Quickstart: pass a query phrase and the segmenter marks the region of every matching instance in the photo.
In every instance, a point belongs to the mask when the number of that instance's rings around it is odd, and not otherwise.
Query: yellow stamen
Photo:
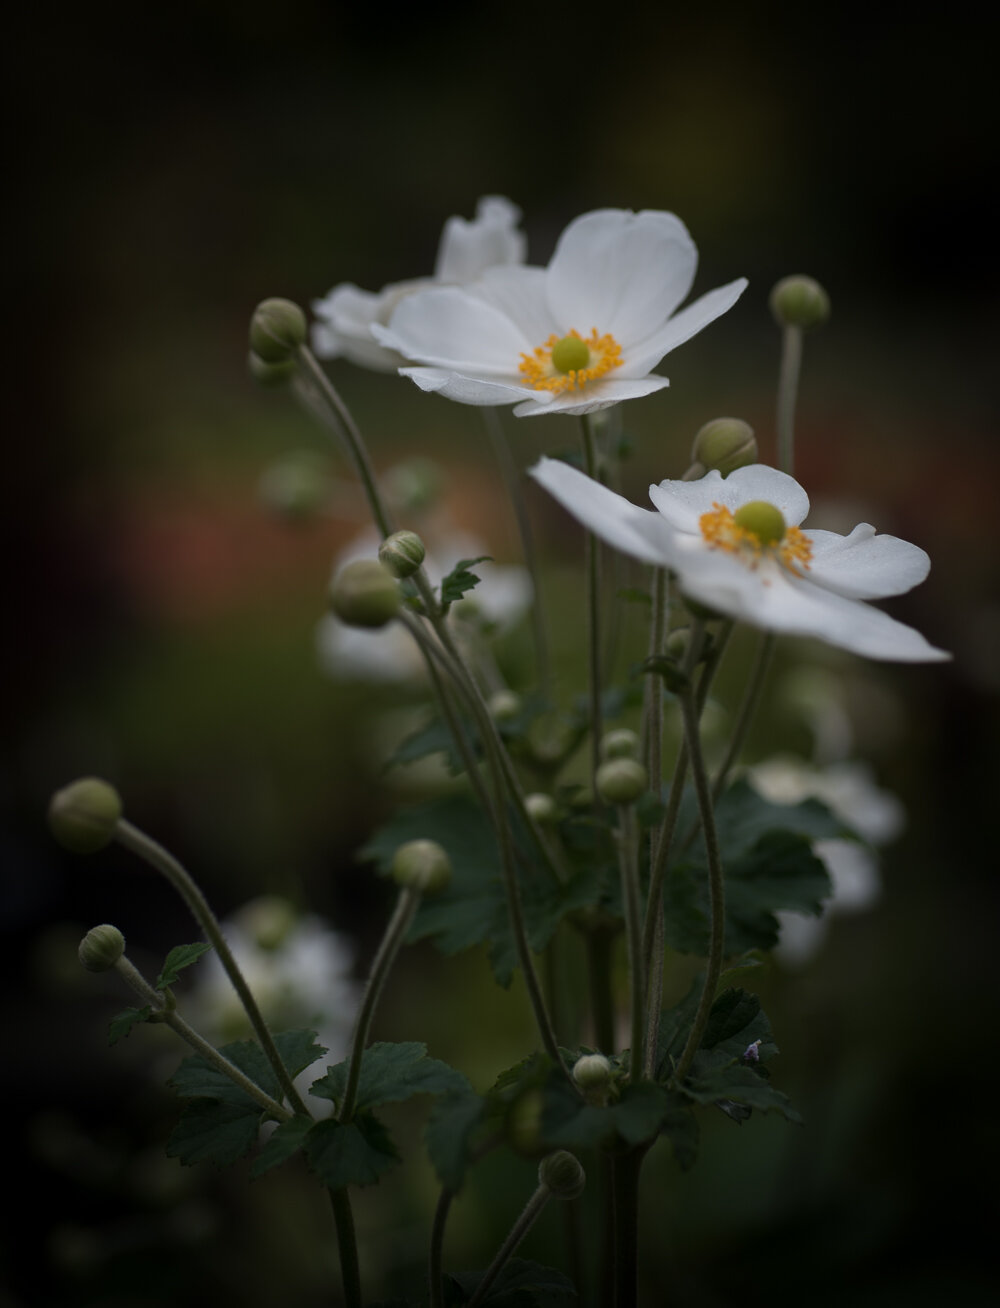
[[[599,336],[595,327],[586,339],[573,329],[562,339],[553,333],[543,346],[535,347],[531,354],[522,353],[519,368],[524,385],[537,390],[546,390],[556,393],[580,389],[622,364],[621,347],[612,335]],[[585,366],[564,368],[565,361],[585,362]]]
[[[712,510],[701,515],[699,525],[703,536],[710,548],[718,548],[744,557],[751,567],[756,567],[763,556],[767,555],[775,558],[792,572],[801,575],[801,569],[809,570],[812,556],[812,547],[808,537],[797,527],[787,527],[781,539],[764,541],[754,532],[739,524],[728,508],[715,502]]]

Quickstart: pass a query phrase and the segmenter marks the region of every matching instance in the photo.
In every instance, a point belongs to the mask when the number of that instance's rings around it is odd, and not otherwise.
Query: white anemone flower
[[[516,228],[522,212],[506,198],[491,196],[480,198],[473,221],[454,216],[448,219],[442,232],[433,276],[391,283],[375,294],[346,283],[334,287],[326,296],[311,303],[318,321],[311,332],[314,352],[321,358],[345,357],[356,364],[381,371],[396,371],[405,360],[396,350],[380,345],[372,335],[372,324],[387,324],[396,306],[409,295],[436,285],[463,285],[476,280],[493,265],[522,264],[526,255],[525,235]]]
[[[618,550],[675,574],[682,594],[716,612],[772,632],[814,638],[869,658],[910,662],[944,660],[951,656],[929,644],[922,635],[865,602],[904,593],[923,580],[929,571],[929,558],[920,548],[862,523],[846,536],[820,529],[800,529],[810,506],[805,490],[790,476],[760,463],[738,469],[724,479],[715,469],[697,481],[666,480],[648,488],[655,510],[643,509],[566,464],[544,457],[532,470],[532,476],[589,529]]]
[[[491,267],[474,286],[430,288],[398,303],[387,328],[374,327],[374,335],[384,345],[425,366],[400,369],[423,389],[472,405],[518,404],[514,414],[587,413],[667,387],[667,379],[650,373],[667,353],[697,333],[734,304],[747,284],[744,278],[712,291],[678,312],[693,284],[698,251],[682,222],[671,212],[599,210],[577,218],[563,231],[548,267]]]

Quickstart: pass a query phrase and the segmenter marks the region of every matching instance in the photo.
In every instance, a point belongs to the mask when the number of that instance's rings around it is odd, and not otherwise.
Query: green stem
[[[361,1070],[363,1052],[367,1044],[371,1024],[377,1004],[389,972],[402,944],[406,932],[420,902],[420,894],[411,887],[405,885],[400,891],[396,906],[375,956],[354,1032],[347,1084],[338,1120],[349,1123],[354,1113]]]
[[[551,667],[544,609],[541,602],[540,573],[532,528],[521,487],[521,482],[498,411],[490,405],[482,409],[484,419],[518,527],[524,562],[530,577],[533,589],[532,619],[538,678],[538,682],[543,691],[547,692],[551,684]]]
[[[551,1190],[544,1184],[540,1184],[531,1197],[479,1283],[474,1294],[468,1302],[467,1308],[474,1308],[481,1303],[505,1264],[535,1221],[550,1198]]]
[[[349,1192],[346,1188],[329,1189],[336,1228],[341,1269],[345,1308],[363,1308],[363,1303],[355,1228]]]
[[[122,817],[116,825],[115,839],[164,875],[188,906],[210,944],[215,950],[237,994],[265,1054],[288,1101],[298,1114],[309,1115],[309,1111],[295,1087],[274,1042],[272,1035],[224,937],[219,923],[202,892],[188,872],[166,849]]]
[[[777,400],[778,466],[781,471],[794,476],[794,418],[802,354],[802,328],[790,325],[784,327]]]
[[[334,427],[344,441],[363,487],[374,520],[383,538],[393,533],[395,525],[382,499],[362,435],[347,407],[308,347],[304,345],[297,350],[297,360],[312,382],[325,405]]]
[[[442,1270],[443,1272],[443,1244],[445,1229],[450,1207],[456,1193],[445,1186],[441,1192],[435,1211],[432,1228],[429,1255],[429,1300],[430,1308],[444,1308]]]
[[[689,755],[708,861],[710,914],[710,940],[705,981],[693,1025],[675,1073],[677,1081],[682,1081],[689,1071],[708,1022],[723,962],[725,938],[725,895],[722,865],[715,822],[712,796],[701,748],[696,696],[689,690],[680,699]]]
[[[712,788],[713,798],[717,800],[723,791],[730,772],[739,757],[758,705],[763,686],[776,644],[775,635],[766,632],[761,639],[725,757],[714,780]]]
[[[641,1167],[649,1145],[644,1143],[612,1158],[612,1176],[614,1201],[615,1254],[614,1308],[636,1308],[638,1289],[638,1196]]]
[[[629,972],[631,1032],[630,1080],[635,1081],[641,1079],[644,1063],[643,1053],[645,1000],[646,996],[640,916],[638,861],[638,847],[635,812],[633,806],[619,806],[619,853]]]
[[[594,1041],[597,1049],[609,1055],[615,1052],[615,1025],[613,992],[611,982],[611,967],[612,945],[615,933],[611,928],[599,925],[588,929],[585,934],[591,1015],[594,1031]]]
[[[596,802],[596,773],[600,764],[600,748],[603,725],[601,700],[602,682],[600,635],[600,576],[601,560],[599,540],[588,530],[585,534],[585,565],[587,580],[587,634],[589,657],[589,702],[590,706],[592,778]],[[584,467],[587,476],[598,481],[597,453],[595,433],[587,415],[582,415],[581,420]]]

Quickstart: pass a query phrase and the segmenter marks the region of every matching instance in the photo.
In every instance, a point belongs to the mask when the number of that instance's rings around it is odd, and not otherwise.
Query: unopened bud
[[[619,728],[608,732],[601,738],[600,751],[602,759],[609,760],[616,758],[638,758],[640,743],[638,735],[629,728]]]
[[[401,605],[401,597],[396,581],[380,562],[374,559],[356,561],[345,566],[334,580],[331,590],[331,606],[335,614],[347,625],[365,628],[380,628],[396,617]]]
[[[601,1106],[606,1102],[612,1079],[612,1070],[610,1062],[603,1054],[581,1055],[572,1068],[572,1078],[583,1092],[588,1103]]]
[[[830,302],[827,293],[819,283],[806,275],[793,275],[780,280],[771,291],[770,306],[778,325],[798,327],[807,330],[825,322],[830,317]]]
[[[703,425],[695,436],[692,448],[692,461],[701,476],[711,470],[718,470],[723,478],[738,468],[757,462],[758,448],[753,429],[745,421],[734,418],[718,418]]]
[[[394,854],[391,866],[392,876],[399,885],[413,889],[424,895],[433,895],[445,889],[450,881],[452,873],[450,860],[444,848],[436,842],[428,839],[417,839],[400,846]]]
[[[622,805],[633,804],[648,788],[648,774],[645,767],[636,760],[628,758],[616,758],[603,763],[597,770],[595,777],[597,791],[604,802]]]
[[[585,1171],[576,1157],[567,1151],[561,1150],[546,1156],[539,1165],[538,1176],[539,1184],[546,1186],[554,1198],[570,1200],[579,1196],[585,1188],[586,1182]]]
[[[104,848],[113,840],[118,821],[122,814],[122,802],[116,790],[105,781],[95,778],[83,778],[56,792],[49,805],[48,820],[51,833],[60,845],[74,853],[92,853]]]
[[[674,629],[668,634],[665,644],[665,651],[669,657],[680,663],[686,658],[691,639],[691,629],[687,627],[679,627]]]
[[[253,380],[263,388],[280,388],[290,383],[297,371],[297,362],[290,357],[274,363],[268,362],[251,350],[248,356],[248,370]]]
[[[307,336],[307,322],[302,309],[290,300],[279,298],[269,298],[258,304],[251,319],[250,344],[252,352],[267,364],[276,364],[288,361],[294,352],[305,343]]]
[[[541,792],[534,792],[525,796],[525,808],[530,817],[538,824],[547,825],[555,822],[558,814],[558,807],[552,796]]]
[[[111,970],[124,953],[125,941],[122,933],[115,925],[103,924],[90,929],[81,941],[78,950],[79,961],[84,968],[95,973]]]
[[[423,563],[426,553],[424,543],[415,532],[404,530],[389,535],[380,545],[378,555],[380,562],[397,578],[407,578],[417,571]]]
[[[500,690],[491,695],[488,701],[488,707],[490,714],[495,721],[503,723],[513,721],[520,713],[523,706],[522,699],[517,693],[510,690]]]

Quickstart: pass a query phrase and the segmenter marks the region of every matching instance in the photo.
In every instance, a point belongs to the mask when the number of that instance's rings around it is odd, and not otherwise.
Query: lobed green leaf
[[[471,1161],[470,1144],[477,1129],[484,1121],[487,1109],[487,1101],[471,1089],[449,1093],[437,1100],[430,1114],[425,1133],[425,1141],[431,1162],[443,1186],[453,1191],[459,1191]]]
[[[190,966],[212,947],[208,942],[200,941],[191,944],[178,946],[171,949],[167,956],[163,967],[154,984],[156,989],[162,990],[174,984],[178,978],[180,971]]]
[[[442,1061],[426,1056],[426,1045],[420,1042],[375,1042],[363,1052],[356,1104],[357,1109],[371,1108],[385,1103],[403,1101],[417,1094],[437,1095],[471,1090],[468,1080],[463,1074]],[[347,1059],[328,1069],[326,1075],[310,1085],[310,1093],[318,1097],[340,1102],[345,1094],[351,1060]]]
[[[348,1124],[329,1119],[314,1123],[304,1138],[304,1150],[311,1168],[329,1188],[336,1189],[352,1185],[364,1186],[374,1183],[401,1160],[383,1124],[371,1112],[360,1112]]]
[[[168,1140],[166,1151],[169,1157],[177,1157],[185,1166],[200,1162],[210,1162],[218,1166],[229,1165],[245,1155],[257,1140],[262,1114],[258,1105],[251,1108],[238,1104],[199,1097],[185,1106],[178,1123]]]
[[[114,1045],[120,1039],[128,1036],[134,1025],[147,1021],[150,1017],[152,1012],[151,1006],[147,1005],[141,1008],[131,1007],[124,1010],[115,1016],[109,1024],[109,1045]]]
[[[441,585],[441,600],[444,606],[458,601],[468,591],[478,585],[481,579],[469,570],[474,566],[485,561],[491,561],[492,556],[479,556],[479,557],[460,560],[451,571],[443,579]]]
[[[307,1135],[314,1124],[313,1119],[300,1114],[279,1124],[257,1156],[251,1168],[251,1176],[255,1178],[274,1167],[286,1161],[302,1148]]]

